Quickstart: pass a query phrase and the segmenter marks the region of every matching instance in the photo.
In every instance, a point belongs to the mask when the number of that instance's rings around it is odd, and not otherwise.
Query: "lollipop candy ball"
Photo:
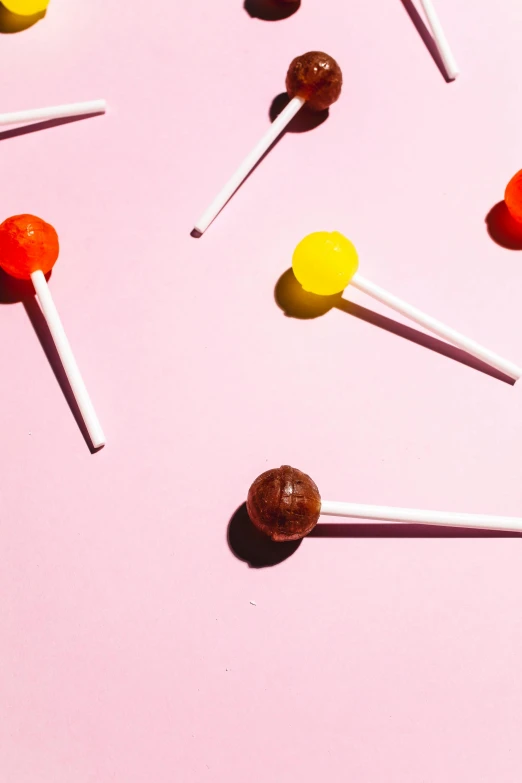
[[[342,292],[346,287],[358,269],[358,256],[355,247],[348,239],[338,232],[315,232],[305,237],[297,246],[293,254],[292,267],[295,276],[306,292],[327,296]]]
[[[286,88],[290,98],[300,97],[306,100],[309,108],[319,111],[325,110],[339,98],[342,86],[342,72],[336,61],[328,55],[322,52],[309,52],[294,59],[289,67],[286,79]]]
[[[59,251],[58,237],[54,228],[40,218],[27,214],[9,217],[0,226],[0,266],[10,275],[19,279],[29,279],[33,272],[39,270],[46,274],[52,269],[58,257]]]
[[[9,12],[10,10],[13,14],[29,16],[45,11],[51,0],[2,0],[2,3]]]
[[[307,535],[316,525],[320,514],[321,500],[317,486],[307,474],[289,466],[282,467],[265,472],[256,479],[250,488],[247,500],[247,511],[254,525],[273,540],[280,542],[297,540]]]
[[[505,195],[505,202],[508,210],[511,215],[517,222],[522,223],[522,169],[511,179],[506,188]]]

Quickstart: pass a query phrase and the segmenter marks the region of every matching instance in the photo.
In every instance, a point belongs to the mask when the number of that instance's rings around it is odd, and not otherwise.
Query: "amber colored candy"
[[[290,98],[300,97],[306,100],[309,108],[319,111],[325,110],[339,98],[342,87],[342,72],[336,61],[328,55],[322,52],[309,52],[301,56],[295,58],[290,65],[286,79],[286,88]]]
[[[310,533],[317,523],[320,514],[321,500],[317,486],[309,476],[297,469],[285,465],[277,469],[269,470],[258,477],[250,488],[247,499],[247,510],[253,524],[273,540],[278,542],[298,540]]]
[[[511,215],[517,222],[522,223],[522,170],[516,173],[507,185],[505,193],[505,202],[508,210]]]
[[[29,214],[23,214],[8,218],[0,226],[0,265],[7,274],[19,279],[29,279],[31,274],[35,271],[40,270],[45,274],[51,271],[58,257],[59,251],[59,245],[57,233],[53,227],[40,218]]]

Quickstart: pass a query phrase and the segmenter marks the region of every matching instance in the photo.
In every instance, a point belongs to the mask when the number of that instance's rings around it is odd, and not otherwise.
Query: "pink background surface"
[[[235,2],[51,2],[46,18],[27,31],[0,37],[2,111],[106,96],[108,115],[20,135],[1,132],[2,217],[29,210],[55,224],[63,250],[50,284],[108,437],[106,449],[90,455],[22,304],[0,305],[1,426],[0,479],[0,778],[11,783],[170,783],[174,781],[315,781],[371,783],[520,783],[522,541],[516,536],[482,536],[414,527],[350,525],[304,541],[292,556],[273,567],[251,568],[228,549],[227,524],[257,473],[287,462],[312,474],[324,498],[520,516],[521,390],[391,331],[365,310],[336,309],[307,321],[285,316],[274,300],[274,285],[289,265],[294,245],[311,230],[340,230],[356,242],[364,275],[515,361],[522,361],[521,311],[522,252],[499,247],[487,234],[485,218],[522,162],[522,6],[519,0],[436,1],[463,75],[446,85],[400,0],[304,0],[296,15],[276,23],[252,18]],[[287,66],[294,56],[314,47],[329,51],[344,67],[345,91],[326,122],[308,133],[286,133],[201,240],[189,237],[194,221],[266,127],[271,100],[283,90]],[[400,321],[354,290],[346,298]]]

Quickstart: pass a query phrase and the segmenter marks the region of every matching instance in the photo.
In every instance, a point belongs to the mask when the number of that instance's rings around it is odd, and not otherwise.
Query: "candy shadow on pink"
[[[223,208],[224,210],[227,205],[241,189],[254,173],[258,167],[287,133],[302,133],[310,131],[314,129],[326,121],[329,115],[329,109],[318,112],[310,110],[305,104],[263,155],[234,192],[227,203]],[[290,99],[287,93],[283,92],[275,97],[272,102],[269,111],[269,118],[272,123],[275,119],[288,104]],[[199,239],[202,235],[197,229],[193,229],[190,234],[194,238]]]
[[[27,299],[34,298],[36,292],[30,280],[20,280],[8,275],[0,268],[0,304],[11,304],[20,303]],[[52,272],[46,276],[46,279],[50,279]]]
[[[91,453],[97,453],[102,447],[95,449],[92,444],[87,430],[70,385],[47,324],[34,293],[34,289],[30,281],[18,280],[8,275],[0,268],[0,304],[9,304],[22,303],[25,309],[34,330],[72,414]],[[45,276],[48,281],[51,277],[51,273]]]
[[[487,230],[490,237],[494,242],[504,248],[512,250],[522,250],[522,224],[518,223],[511,215],[504,200],[502,200],[493,207],[488,213],[485,219]]]
[[[94,454],[101,450],[103,446],[94,449],[75,398],[45,319],[36,298],[32,298],[24,300],[23,304],[32,326],[68,405],[79,429],[91,453]]]
[[[46,10],[37,13],[32,15],[26,16],[15,14],[11,12],[0,3],[0,34],[12,34],[22,32],[28,29],[46,16]]]
[[[246,508],[245,502],[235,512],[229,522],[227,530],[227,542],[230,550],[236,558],[248,564],[250,568],[260,568],[271,567],[279,564],[293,555],[301,544],[301,540],[288,542],[274,542],[260,531],[252,524]]]
[[[293,15],[300,8],[301,4],[300,0],[295,0],[295,2],[285,2],[282,0],[244,0],[243,8],[251,17],[266,21],[276,21],[283,20]]]
[[[334,308],[395,335],[492,377],[513,386],[515,380],[457,347],[359,305],[344,299],[341,294],[324,297],[305,292],[295,277],[291,268],[279,278],[274,291],[274,297],[277,304],[288,317],[305,320],[320,317]]]
[[[26,125],[19,126],[0,132],[0,141],[7,140],[13,138],[30,134],[36,132],[49,129],[99,116],[103,116],[105,112],[96,112],[96,113],[53,119]]]
[[[308,538],[371,538],[394,539],[402,538],[411,539],[441,539],[450,538],[454,539],[475,538],[520,538],[522,533],[514,531],[507,531],[476,529],[445,526],[399,523],[323,523],[319,522],[315,529],[309,534]]]
[[[321,111],[316,111],[309,109],[306,103],[293,118],[281,135],[288,133],[301,133],[313,130],[325,122],[329,116],[329,108]],[[290,97],[286,91],[277,95],[272,102],[269,111],[269,118],[272,123],[277,117],[286,107],[290,101]]]
[[[444,79],[448,84],[453,80],[449,78],[435,41],[429,30],[415,6],[412,0],[400,0],[405,10],[410,18],[420,37]]]

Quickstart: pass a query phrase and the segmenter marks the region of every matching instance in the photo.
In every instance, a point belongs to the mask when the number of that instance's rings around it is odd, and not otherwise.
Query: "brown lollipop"
[[[290,98],[300,97],[306,101],[309,108],[318,111],[324,110],[337,101],[341,93],[342,85],[342,72],[336,61],[326,53],[314,51],[295,58],[290,65],[286,79],[286,88]]]
[[[319,518],[321,507],[321,500],[317,486],[309,476],[297,469],[286,465],[276,469],[269,470],[258,477],[250,488],[247,500],[247,511],[254,525],[275,541],[290,541],[302,538],[314,528]]]
[[[340,67],[334,59],[325,53],[314,51],[295,58],[290,65],[286,79],[286,88],[291,100],[275,119],[261,140],[244,160],[236,171],[195,224],[193,233],[199,236],[203,234],[238,188],[290,122],[305,104],[317,111],[325,110],[340,97],[342,83],[342,75]]]
[[[286,465],[261,474],[250,487],[246,505],[250,519],[257,528],[276,542],[295,541],[307,535],[315,528],[320,515],[376,520],[391,522],[416,523],[477,529],[498,530],[522,532],[522,518],[436,511],[322,500],[316,485],[308,475],[297,469]]]

